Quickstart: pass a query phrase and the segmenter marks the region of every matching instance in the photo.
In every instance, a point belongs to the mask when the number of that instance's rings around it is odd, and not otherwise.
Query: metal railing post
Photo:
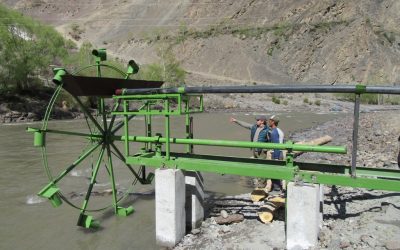
[[[166,139],[165,146],[165,156],[166,160],[169,160],[170,158],[170,121],[170,115],[168,114],[169,110],[169,99],[166,99],[164,103],[164,109],[165,109],[167,114],[165,116],[165,136],[167,140]]]
[[[355,102],[354,107],[353,126],[352,145],[353,143],[352,149],[351,170],[351,175],[354,179],[356,176],[357,151],[358,143],[358,134],[359,122],[360,102],[360,98],[362,93],[365,93],[366,89],[366,85],[362,85],[358,84],[360,85],[356,85]]]
[[[352,148],[351,170],[351,175],[352,177],[356,177],[356,160],[357,156],[358,138],[359,118],[360,98],[360,94],[356,94],[355,96],[354,115],[353,123]]]

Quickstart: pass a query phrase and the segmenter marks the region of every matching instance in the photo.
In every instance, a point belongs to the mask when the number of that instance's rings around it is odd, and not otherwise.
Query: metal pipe
[[[169,143],[180,144],[202,145],[213,146],[231,147],[248,148],[274,149],[285,150],[289,150],[307,152],[315,152],[330,153],[345,154],[347,151],[346,147],[342,146],[320,146],[300,144],[286,143],[283,144],[273,143],[247,142],[243,141],[213,140],[203,139],[189,139],[173,138],[169,138]],[[162,143],[166,143],[167,139],[163,137],[155,137],[133,136],[129,136],[127,141],[132,142],[143,142]],[[114,136],[113,140],[124,140],[127,138],[124,136]]]
[[[360,95],[358,94],[355,95],[355,99],[354,114],[353,126],[352,145],[353,143],[352,150],[351,169],[351,175],[352,177],[356,177],[356,160],[357,156],[358,138],[359,119],[360,99]]]
[[[127,89],[117,91],[123,95],[144,94],[162,94],[185,93],[209,94],[238,93],[359,93],[358,85],[306,85],[293,84],[289,85],[278,85],[238,86],[211,86],[185,87],[171,88]],[[400,94],[400,87],[394,86],[367,86],[363,92],[364,93],[395,94]]]

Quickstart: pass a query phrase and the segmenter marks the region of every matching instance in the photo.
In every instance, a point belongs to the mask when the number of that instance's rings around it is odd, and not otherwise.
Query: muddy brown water
[[[89,213],[101,221],[101,228],[97,230],[85,230],[75,226],[79,211],[65,204],[55,209],[49,203],[35,195],[48,181],[43,169],[39,149],[33,147],[33,135],[25,132],[27,126],[40,127],[40,122],[31,124],[20,124],[0,125],[0,165],[1,169],[0,182],[1,191],[0,204],[0,249],[158,249],[155,243],[155,227],[154,185],[136,185],[131,189],[132,177],[119,159],[114,162],[117,188],[129,194],[121,205],[134,207],[135,212],[128,217],[115,217],[111,209],[98,212]],[[229,117],[233,116],[244,121],[254,122],[254,114],[238,113],[204,113],[194,115],[194,130],[195,138],[237,140],[249,140],[249,131],[236,125],[229,123]],[[47,141],[49,164],[54,174],[63,170],[77,158],[88,144],[87,140],[81,137],[49,135]],[[61,181],[59,185],[65,196],[70,198],[71,202],[79,206],[83,199],[90,174],[98,152],[89,157]],[[245,193],[251,191],[251,180],[245,177],[204,173],[205,185],[208,197]],[[313,113],[282,113],[280,126],[285,133],[286,139],[294,132],[334,119],[340,115],[332,113],[319,114]],[[204,154],[231,155],[245,157],[249,157],[251,151],[247,149],[195,146],[195,153]],[[88,131],[84,120],[73,120],[71,121],[55,121],[50,123],[49,128],[74,131]],[[98,194],[111,187],[104,167],[102,167],[94,191]],[[94,209],[111,204],[112,198],[108,195],[91,196],[89,208]],[[171,131],[172,137],[184,137],[184,120],[180,117],[173,117]],[[154,130],[163,133],[163,118],[159,117],[153,119]],[[131,128],[132,132],[143,133],[143,120],[138,119]],[[173,151],[181,151],[185,148],[180,145],[172,146]]]

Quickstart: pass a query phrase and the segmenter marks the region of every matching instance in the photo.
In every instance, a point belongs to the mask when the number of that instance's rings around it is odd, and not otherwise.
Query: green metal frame
[[[115,101],[122,100],[122,104],[123,110],[111,112],[114,115],[178,115],[191,114],[196,113],[200,113],[204,111],[203,99],[203,95],[177,94],[156,94],[152,95],[148,95],[114,96]],[[143,104],[144,102],[149,107],[146,109],[132,109],[131,106],[137,106],[137,104]],[[196,107],[191,107],[189,103],[193,100],[198,100],[200,104]]]
[[[146,167],[159,168],[168,168],[266,178],[281,179],[297,182],[315,183],[395,191],[400,191],[400,171],[394,170],[356,167],[356,158],[358,126],[359,98],[365,91],[365,86],[359,84],[356,89],[355,116],[353,138],[353,157],[351,166],[297,162],[294,158],[293,151],[343,154],[347,152],[346,147],[336,146],[329,146],[299,145],[289,142],[282,144],[240,141],[193,139],[193,121],[192,114],[204,111],[203,95],[197,94],[185,94],[183,87],[178,93],[168,94],[152,94],[124,95],[112,96],[115,104],[112,110],[108,112],[103,98],[99,97],[97,114],[93,115],[77,96],[73,96],[83,112],[95,128],[87,133],[48,129],[48,124],[54,104],[62,88],[62,77],[69,73],[64,69],[57,67],[53,81],[58,85],[46,111],[41,128],[28,128],[34,135],[34,146],[41,148],[44,168],[50,182],[39,192],[40,196],[48,198],[55,207],[59,206],[65,198],[56,184],[89,156],[98,152],[87,192],[82,206],[78,207],[80,213],[77,225],[87,228],[96,227],[100,224],[86,213],[92,191],[102,160],[106,158],[106,167],[109,174],[113,192],[111,206],[117,215],[126,216],[133,212],[133,207],[123,208],[118,205],[121,199],[117,199],[114,171],[114,167],[112,155],[117,156],[133,174],[133,178],[143,184],[150,184],[154,178],[154,173],[146,173]],[[59,134],[67,136],[77,136],[89,141],[91,146],[85,149],[81,155],[62,172],[55,177],[52,174],[47,160],[46,143],[46,134]],[[288,150],[286,161],[275,161],[211,155],[199,155],[193,153],[195,145],[223,147],[255,148]],[[106,67],[113,69],[118,72],[126,79],[132,74],[137,73],[138,67],[133,61],[129,62],[127,73],[101,62],[106,59],[106,53],[104,49],[92,51],[96,58],[96,64],[85,67],[74,73],[75,74],[92,67],[96,68],[98,77],[102,76],[101,68]],[[185,138],[172,138],[170,132],[170,115],[185,115]],[[144,115],[145,135],[131,135],[129,128],[133,118],[139,115]],[[164,116],[164,136],[152,133],[152,119],[153,115]],[[171,144],[181,144],[186,145],[184,153],[171,152]],[[139,152],[131,153],[130,148],[133,143],[142,145]],[[122,142],[124,146],[123,153],[116,147],[115,142]],[[122,116],[122,122],[115,123],[116,116]],[[106,121],[111,115],[111,122]],[[121,130],[123,134],[116,134]]]

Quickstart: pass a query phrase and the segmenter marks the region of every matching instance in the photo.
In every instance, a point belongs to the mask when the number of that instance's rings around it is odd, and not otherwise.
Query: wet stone
[[[383,134],[381,132],[377,131],[375,131],[374,134],[374,136],[380,136]]]
[[[223,218],[227,218],[229,216],[226,210],[221,210],[221,212],[220,213]]]
[[[339,247],[342,249],[344,249],[350,247],[351,245],[349,241],[342,240],[340,243]]]
[[[400,250],[400,240],[393,240],[386,242],[385,247],[389,250]]]
[[[192,230],[191,229],[191,234],[196,235],[200,233],[201,231],[201,230],[197,228]]]
[[[361,241],[367,244],[371,247],[375,247],[377,244],[376,240],[371,236],[367,235],[362,235],[360,238]]]
[[[26,118],[24,117],[20,117],[18,118],[17,118],[16,122],[25,122],[26,120]]]

